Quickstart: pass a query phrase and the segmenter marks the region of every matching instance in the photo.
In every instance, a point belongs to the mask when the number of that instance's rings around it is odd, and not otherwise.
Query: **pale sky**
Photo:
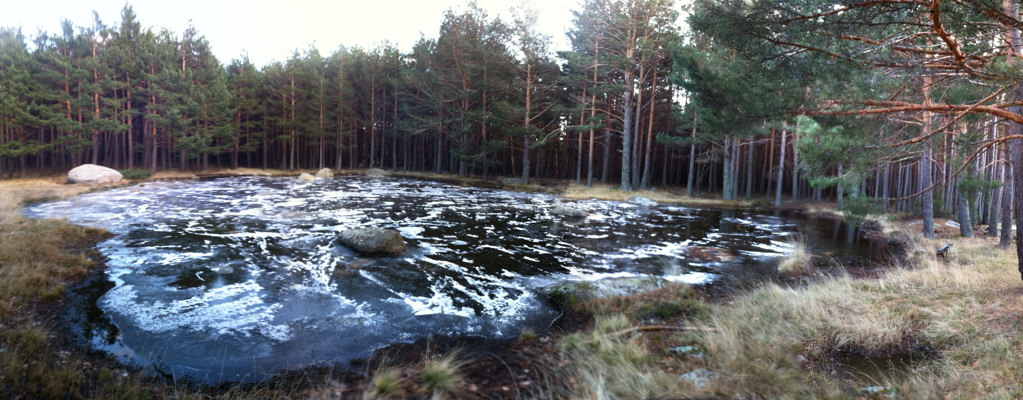
[[[312,44],[325,56],[341,46],[371,48],[385,41],[393,42],[401,51],[408,51],[421,35],[436,38],[445,10],[450,8],[458,12],[464,8],[465,0],[296,0],[286,1],[264,0],[233,1],[219,0],[135,0],[129,1],[143,27],[158,31],[163,27],[180,35],[191,22],[202,36],[206,37],[221,63],[227,64],[247,53],[254,65],[261,66],[274,60],[285,61],[295,49],[304,52]],[[93,26],[93,9],[107,26],[118,23],[125,0],[0,0],[0,27],[21,27],[26,37],[33,37],[41,30],[51,33],[59,33],[61,19],[71,20],[75,26]],[[553,51],[567,49],[568,43],[565,33],[572,23],[571,10],[577,9],[579,0],[477,0],[478,4],[492,16],[501,15],[504,20],[510,22],[508,9],[524,1],[526,5],[539,11],[538,29],[551,37]]]

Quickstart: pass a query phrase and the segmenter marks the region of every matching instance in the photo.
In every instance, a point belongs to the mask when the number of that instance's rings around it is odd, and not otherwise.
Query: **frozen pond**
[[[742,211],[705,210],[663,205],[650,207],[607,201],[562,201],[554,196],[455,186],[432,182],[385,178],[346,177],[303,183],[292,178],[234,177],[202,180],[156,182],[86,194],[68,200],[35,204],[25,211],[32,217],[67,219],[73,223],[107,229],[117,235],[98,246],[109,266],[79,292],[86,299],[80,330],[95,346],[124,360],[169,375],[206,381],[262,379],[267,373],[318,364],[346,363],[390,344],[441,335],[470,335],[488,338],[515,337],[523,329],[544,332],[559,315],[538,290],[559,281],[650,275],[693,283],[755,275],[771,270],[799,233],[837,257],[858,254],[863,246],[837,245],[821,238],[833,237],[830,223]],[[408,243],[408,251],[398,256],[362,256],[336,241],[339,231],[356,227],[397,228]],[[730,249],[737,258],[726,262],[697,260],[686,251],[696,245]],[[553,211],[563,204],[588,212],[585,218],[566,218]]]

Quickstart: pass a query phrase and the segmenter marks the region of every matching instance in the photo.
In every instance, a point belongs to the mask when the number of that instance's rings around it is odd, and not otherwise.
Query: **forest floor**
[[[1023,290],[1013,250],[1000,250],[992,237],[962,238],[956,229],[940,229],[938,239],[922,239],[913,221],[878,216],[875,233],[902,249],[900,261],[881,266],[882,272],[865,277],[841,272],[841,265],[822,271],[812,266],[813,255],[799,255],[793,277],[727,293],[679,285],[647,293],[571,304],[552,333],[525,332],[509,340],[484,342],[463,338],[436,338],[381,349],[355,371],[320,367],[294,371],[260,384],[197,387],[142,375],[99,354],[77,346],[58,316],[64,290],[103,265],[93,245],[110,234],[57,221],[23,218],[20,207],[26,202],[68,197],[98,188],[63,184],[63,177],[0,181],[0,398],[485,398],[489,399],[546,398],[632,399],[637,398],[1023,398],[1020,373],[1023,369]],[[552,192],[575,198],[590,196],[620,200],[637,194],[605,188],[598,194],[561,182],[526,185],[510,179],[503,187],[536,192]],[[655,191],[641,194],[665,203],[678,193]],[[955,243],[947,258],[936,258],[933,250],[946,242]],[[470,185],[473,181],[451,176],[416,176]],[[214,171],[197,176],[267,173],[266,171]],[[709,202],[703,205],[753,207],[761,204]],[[152,179],[183,179],[194,175],[163,173]]]

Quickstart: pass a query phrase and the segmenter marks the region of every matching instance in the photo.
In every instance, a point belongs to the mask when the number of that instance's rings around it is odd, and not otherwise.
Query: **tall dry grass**
[[[1023,398],[1023,385],[1018,385],[1019,371],[1023,371],[1023,335],[1018,334],[1023,310],[1023,292],[1014,252],[997,249],[988,239],[954,239],[956,252],[947,260],[934,258],[934,249],[949,239],[931,241],[889,226],[888,234],[901,236],[906,243],[907,265],[892,265],[878,278],[830,277],[801,286],[769,284],[710,305],[708,310],[677,323],[695,328],[662,341],[639,341],[635,335],[619,336],[608,333],[645,323],[620,316],[598,320],[596,329],[562,338],[563,355],[572,362],[577,394],[582,397],[617,399],[656,396],[658,388],[670,388],[676,397],[804,399],[809,398]],[[678,357],[677,369],[706,375],[704,382],[686,378],[686,374],[668,375],[654,361],[673,345],[699,348],[700,356]],[[857,366],[843,364],[843,354],[855,354],[880,363],[878,375],[859,372]],[[626,305],[616,304],[615,310],[640,310],[652,300],[637,296],[617,302],[639,302]],[[914,363],[889,368],[882,361],[892,356],[913,358]]]

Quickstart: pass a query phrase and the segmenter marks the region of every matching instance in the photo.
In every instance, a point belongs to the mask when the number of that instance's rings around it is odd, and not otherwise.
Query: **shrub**
[[[120,171],[122,175],[125,179],[134,180],[146,179],[150,177],[150,173],[148,170],[136,168],[133,168]]]

